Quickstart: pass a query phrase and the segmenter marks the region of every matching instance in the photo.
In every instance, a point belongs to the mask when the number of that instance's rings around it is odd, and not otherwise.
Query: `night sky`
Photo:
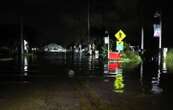
[[[9,39],[17,39],[20,34],[20,23],[22,22],[24,29],[24,37],[29,40],[31,44],[38,45],[44,45],[49,43],[54,42],[61,45],[66,46],[73,42],[87,41],[88,33],[88,0],[58,0],[54,1],[50,0],[32,0],[14,1],[7,0],[0,3],[0,21],[1,37],[3,42]],[[164,22],[164,35],[169,36],[170,32],[171,18],[171,7],[167,6],[170,3],[153,0],[154,1],[128,0],[90,0],[90,39],[94,39],[98,38],[101,39],[104,35],[104,30],[109,30],[110,34],[114,40],[113,35],[120,29],[124,30],[127,35],[126,41],[138,45],[140,40],[140,28],[143,24],[147,31],[146,35],[152,36],[152,25],[153,21],[152,15],[156,9],[161,10],[164,16],[163,18]],[[169,37],[165,37],[165,43],[169,38]],[[168,44],[170,45],[169,41],[166,45]]]

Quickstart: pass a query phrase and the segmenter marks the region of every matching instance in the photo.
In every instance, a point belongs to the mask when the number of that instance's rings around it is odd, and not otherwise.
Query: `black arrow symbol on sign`
[[[122,33],[120,31],[119,35],[121,39],[121,37]]]

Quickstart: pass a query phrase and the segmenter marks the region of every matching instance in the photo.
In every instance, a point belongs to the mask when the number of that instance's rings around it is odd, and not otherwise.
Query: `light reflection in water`
[[[163,50],[163,60],[161,56],[162,54],[160,51],[158,54],[158,65],[155,65],[159,67],[157,67],[157,71],[154,71],[157,73],[154,73],[154,77],[153,75],[151,83],[152,85],[151,92],[154,94],[159,94],[163,92],[163,90],[160,86],[160,77],[162,73],[167,73],[167,69],[165,60],[167,49],[165,50]]]
[[[91,70],[95,67],[92,66],[94,66],[93,61],[93,57],[91,56],[89,56],[88,61],[88,69]]]
[[[27,56],[24,56],[24,76],[28,76],[28,60]]]
[[[113,85],[113,91],[117,93],[123,93],[124,91],[124,82],[123,71],[121,62],[116,62],[118,61],[114,62],[109,62],[109,60],[107,64],[104,64],[104,73],[106,77],[113,77],[114,78]]]
[[[115,77],[116,74],[121,73],[122,73],[122,68],[121,64],[122,66],[121,62],[116,62],[118,61],[114,62],[116,61],[112,62],[108,61],[108,63],[105,63],[104,66],[104,75],[111,76]]]
[[[88,69],[91,71],[96,70],[98,67],[99,59],[94,56],[95,55],[90,55],[88,58]]]
[[[162,71],[163,73],[167,73],[167,69],[166,60],[163,61]]]
[[[73,69],[79,72],[79,70],[81,75],[81,73],[84,74],[88,74],[92,75],[94,74],[95,76],[96,71],[98,74],[100,70],[100,66],[101,64],[99,63],[99,59],[94,56],[96,55],[86,55],[82,53],[76,53],[73,55],[73,59],[71,61],[72,65],[69,66],[72,66]]]
[[[141,62],[140,69],[140,81],[142,85],[143,75],[143,62]]]
[[[159,67],[155,68],[151,68],[152,70],[150,71],[155,73],[151,73],[152,75],[150,85],[151,83],[151,88],[148,90],[150,90],[152,94],[159,94],[163,92],[163,90],[160,86],[160,79],[161,73],[161,69],[160,65],[156,65],[158,64],[154,65]],[[142,82],[145,82],[146,80],[143,75],[147,74],[143,72],[145,71],[144,70],[149,68],[144,68],[143,61],[140,66],[140,81],[142,88],[143,91],[144,89],[147,85],[144,84],[147,84]],[[157,63],[159,64],[159,59]],[[145,66],[147,66],[146,64]],[[150,77],[149,75],[148,77]]]
[[[160,81],[160,75],[161,73],[159,68],[157,76],[153,77],[152,78],[152,87],[151,92],[154,94],[159,94],[163,92],[163,89],[159,87]]]
[[[116,74],[114,82],[114,92],[119,93],[123,93],[124,91],[124,83],[123,74],[121,73],[117,73],[119,74]]]
[[[159,64],[158,67],[157,73],[153,73],[156,75],[152,77],[152,81],[151,82],[152,86],[151,91],[153,94],[159,94],[163,92],[163,90],[164,89],[160,88],[160,79],[161,71],[161,67]],[[161,58],[159,57],[160,60],[158,60],[158,64],[162,62],[160,62],[161,60]]]
[[[158,66],[162,65],[161,64],[161,52],[159,52],[158,55]]]
[[[163,58],[162,71],[163,73],[167,73],[167,69],[166,60],[168,48],[163,48]]]
[[[106,63],[104,63],[104,74],[108,74],[109,72],[108,68],[108,64]]]

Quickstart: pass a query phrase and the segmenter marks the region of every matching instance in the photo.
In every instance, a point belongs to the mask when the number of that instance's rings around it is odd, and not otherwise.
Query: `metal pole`
[[[159,44],[159,48],[161,51],[162,45],[162,16],[160,12],[160,31]]]
[[[24,45],[23,32],[23,24],[22,17],[20,17],[20,51],[21,65],[20,64],[21,71],[22,75],[24,71]]]
[[[24,45],[23,32],[23,25],[22,16],[20,19],[20,34],[21,46],[21,55],[25,54],[24,53]]]
[[[160,11],[158,18],[159,16],[160,20],[160,31],[159,44],[159,54],[158,59],[159,57],[158,62],[159,70],[158,70],[159,72],[161,67],[162,68],[161,66],[163,65],[161,65],[162,61],[161,63],[162,59],[162,16]]]
[[[144,30],[142,26],[141,33],[141,49],[143,53],[144,45]]]
[[[88,0],[88,43],[90,39],[90,1]]]
[[[109,37],[109,33],[108,36],[108,59],[109,57],[109,52],[110,44]]]
[[[143,61],[140,66],[140,81],[143,86],[142,79],[143,81]]]

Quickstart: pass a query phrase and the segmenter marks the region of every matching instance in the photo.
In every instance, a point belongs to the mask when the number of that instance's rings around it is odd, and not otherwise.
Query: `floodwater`
[[[135,65],[131,64],[125,64],[122,62],[113,62],[103,61],[95,56],[85,56],[78,54],[73,55],[66,53],[67,54],[62,53],[60,54],[48,54],[29,56],[24,56],[22,61],[18,58],[12,61],[0,61],[0,104],[1,110],[171,110],[173,102],[172,100],[173,86],[172,87],[173,79],[173,73],[166,68],[164,62],[160,63],[158,60],[148,61],[146,60],[140,64]]]

